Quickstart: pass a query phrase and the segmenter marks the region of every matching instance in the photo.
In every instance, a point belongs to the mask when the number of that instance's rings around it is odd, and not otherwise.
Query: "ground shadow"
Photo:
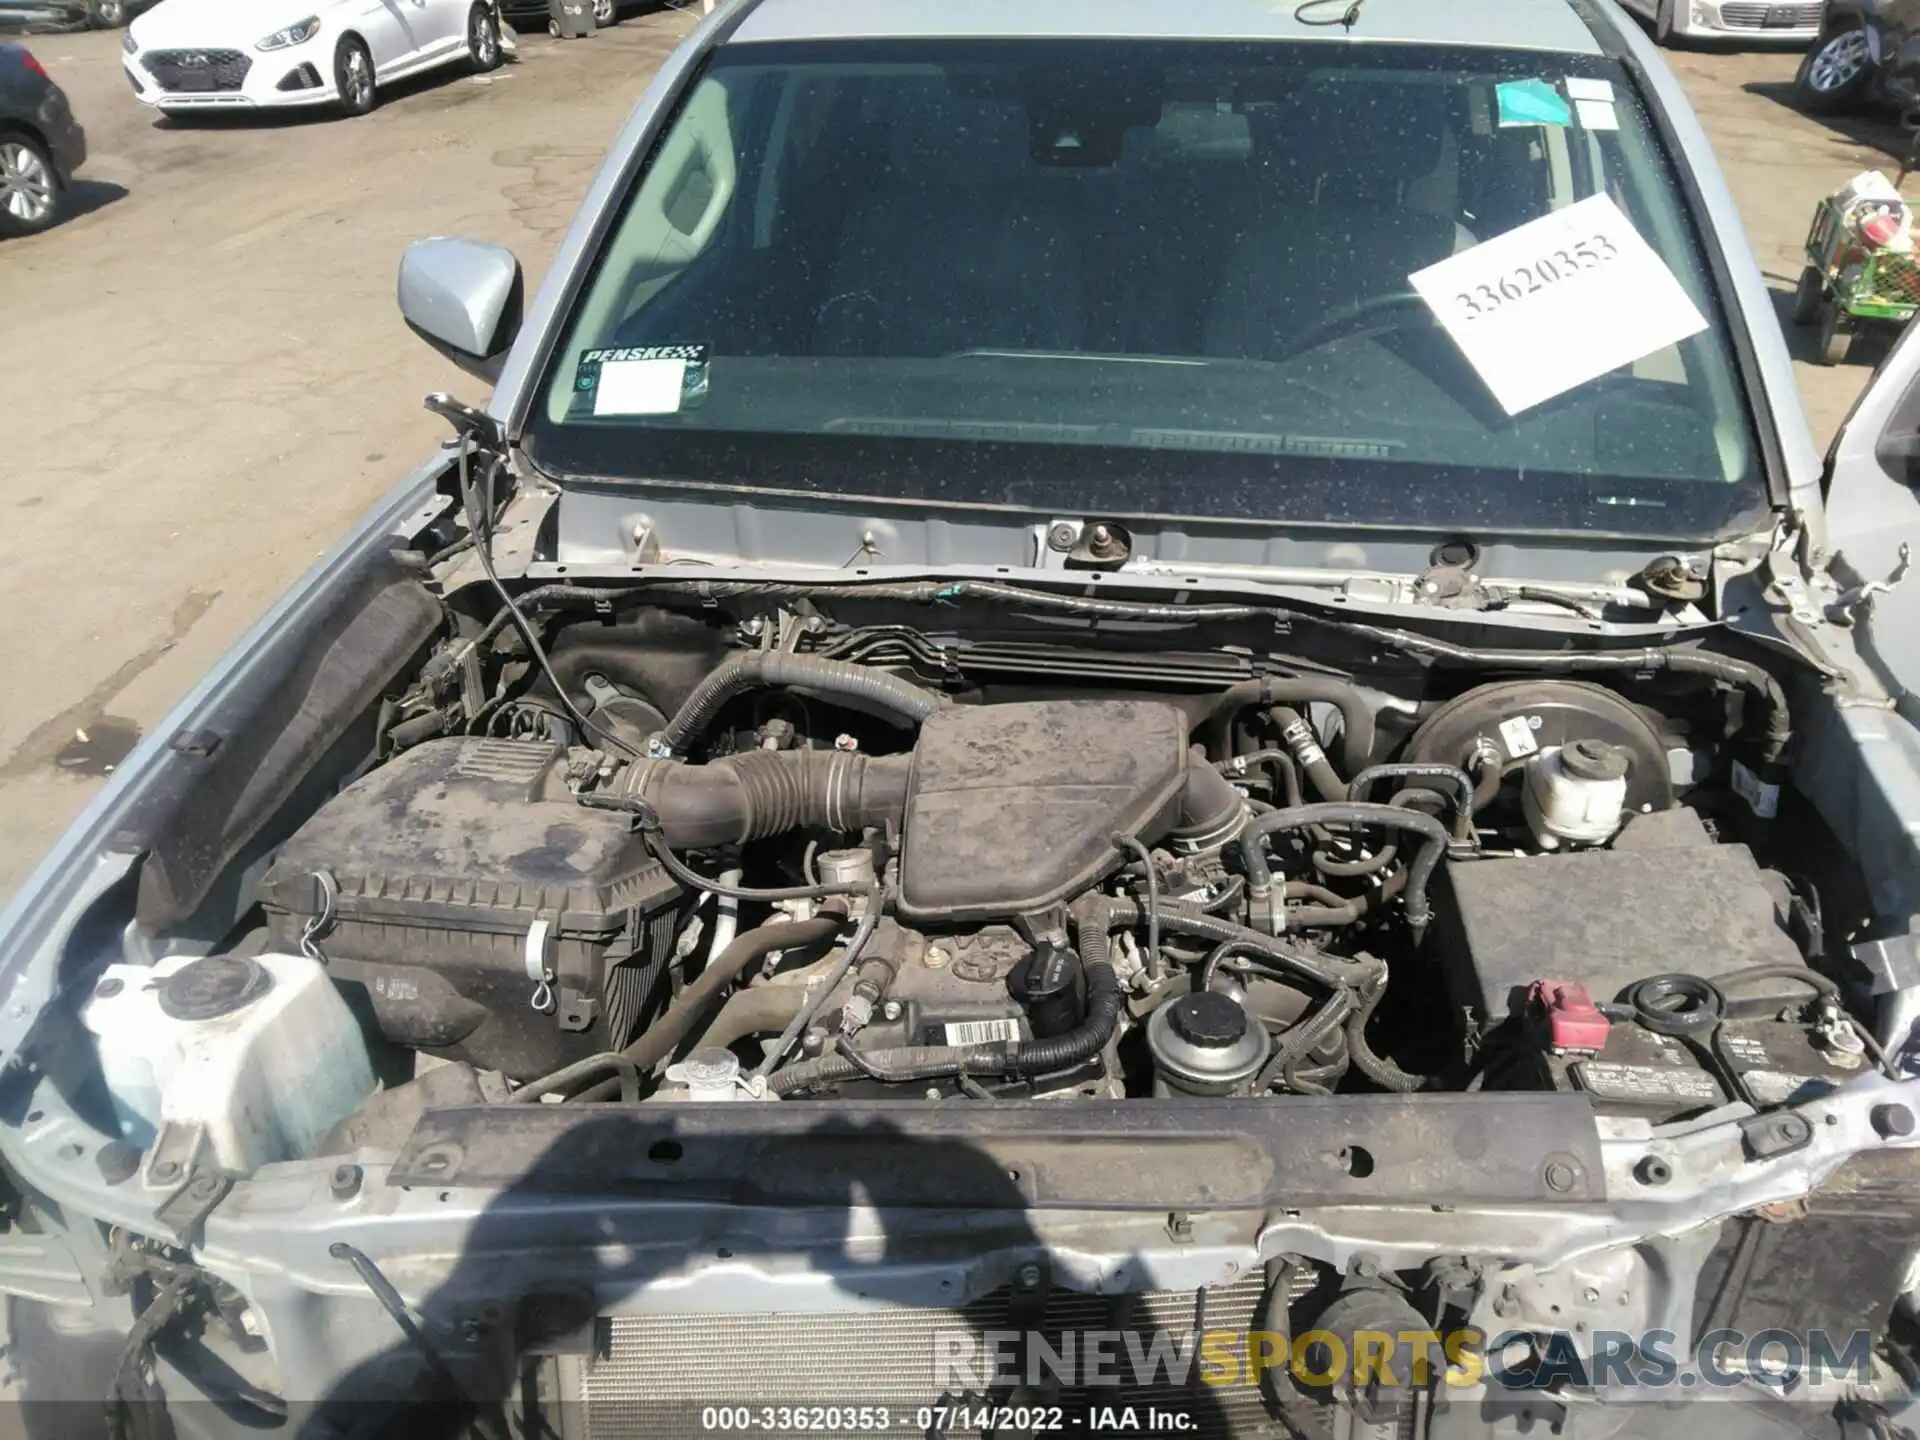
[[[1819,354],[1819,327],[1815,324],[1797,324],[1793,317],[1797,276],[1785,277],[1767,273],[1768,294],[1792,359],[1807,363],[1822,363]],[[1868,323],[1857,329],[1842,366],[1871,371],[1883,360],[1901,333],[1901,327],[1891,323]]]
[[[521,1404],[553,1356],[594,1354],[608,1342],[600,1313],[657,1277],[690,1275],[705,1265],[780,1268],[796,1260],[828,1276],[847,1307],[911,1303],[945,1310],[956,1281],[934,1278],[928,1262],[956,1262],[949,1274],[1004,1270],[1007,1328],[1060,1335],[1048,1320],[1046,1284],[1023,1306],[1017,1297],[1043,1269],[1047,1254],[1029,1219],[1028,1178],[979,1146],[944,1135],[908,1134],[884,1115],[822,1115],[800,1126],[769,1125],[765,1134],[704,1135],[689,1106],[606,1106],[581,1115],[520,1117],[519,1134],[489,1162],[484,1127],[460,1130],[466,1142],[441,1142],[460,1180],[503,1164],[517,1173],[473,1226],[451,1275],[413,1306],[426,1335],[465,1337],[430,1354],[370,1302],[364,1323],[391,1331],[392,1341],[310,1406],[295,1404],[287,1431],[301,1440],[449,1440],[471,1424],[499,1440],[528,1419]],[[873,1404],[873,1395],[837,1394],[824,1372],[800,1395],[794,1380],[754,1374],[745,1355],[703,1354],[711,1395],[637,1396],[619,1408],[622,1432],[654,1436],[699,1433],[703,1406],[814,1403]],[[1067,1391],[1017,1373],[976,1393],[935,1388],[945,1371],[933,1354],[901,1353],[897,1365],[927,1379],[922,1404],[1061,1405],[1082,1418],[1069,1431],[1090,1435],[1095,1404],[1144,1403],[1130,1384]],[[1223,1435],[1232,1429],[1218,1394],[1202,1383],[1197,1360],[1178,1383],[1151,1390],[1189,1415],[1188,1434]],[[697,1238],[663,1243],[659,1225],[686,1205],[700,1206]],[[809,1317],[796,1312],[777,1320],[779,1346],[805,1351]],[[563,1434],[581,1433],[563,1411],[578,1400],[566,1396],[540,1413]],[[1126,1296],[1109,1297],[1114,1331],[1130,1330]],[[892,1415],[888,1434],[918,1433],[911,1412]],[[414,1172],[430,1164],[431,1146],[416,1151]],[[956,1333],[978,1312],[953,1310]],[[637,1201],[668,1207],[656,1217]]]
[[[130,192],[119,184],[76,176],[67,189],[67,209],[63,224],[106,208],[127,197]]]
[[[1899,112],[1887,106],[1869,106],[1859,110],[1825,114],[1810,113],[1797,103],[1791,82],[1755,81],[1741,86],[1744,92],[1770,101],[1820,124],[1832,132],[1836,139],[1849,145],[1878,151],[1896,166],[1908,156],[1909,134],[1901,127]]]

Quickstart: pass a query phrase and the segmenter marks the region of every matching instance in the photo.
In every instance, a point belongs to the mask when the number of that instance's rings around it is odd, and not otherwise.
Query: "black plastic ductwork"
[[[835,750],[749,751],[698,765],[665,759],[635,761],[621,785],[627,797],[644,801],[660,818],[662,840],[673,849],[701,849],[765,838],[799,829],[817,828],[846,833],[902,821],[914,755],[869,756]],[[1195,764],[1187,772],[1174,833],[1186,835],[1220,831],[1245,804],[1233,787],[1211,767]]]
[[[697,765],[665,760],[638,760],[627,773],[623,787],[629,796],[645,801],[660,817],[662,839],[674,849],[697,849],[749,841],[807,827],[850,833],[901,819],[913,760],[910,754],[873,757],[834,750],[753,751]]]

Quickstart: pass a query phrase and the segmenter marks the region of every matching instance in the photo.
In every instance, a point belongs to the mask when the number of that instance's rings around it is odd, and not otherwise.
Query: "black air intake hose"
[[[664,759],[635,760],[619,783],[625,797],[643,801],[660,817],[662,841],[671,849],[700,849],[770,837],[806,827],[849,833],[903,819],[913,760],[912,754],[872,756],[834,750],[750,751],[699,765]],[[1230,837],[1245,803],[1229,782],[1210,767],[1196,762],[1189,770],[1174,834],[1178,836],[1215,835],[1217,844]]]
[[[947,702],[947,698],[863,664],[779,651],[753,651],[734,656],[714,669],[688,696],[660,736],[668,754],[682,754],[693,740],[702,734],[727,702],[750,688],[793,685],[879,704],[918,724]]]
[[[807,827],[848,833],[898,820],[904,812],[912,755],[874,757],[835,750],[752,751],[699,765],[667,760],[639,760],[628,769],[622,783],[627,796],[645,801],[660,817],[662,839],[672,849],[699,849],[763,838]]]

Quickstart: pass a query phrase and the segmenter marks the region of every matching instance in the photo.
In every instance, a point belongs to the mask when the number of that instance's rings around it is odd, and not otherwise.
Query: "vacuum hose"
[[[1242,832],[1239,842],[1243,867],[1248,877],[1250,894],[1264,897],[1272,891],[1272,874],[1260,846],[1261,839],[1277,830],[1307,828],[1319,825],[1362,824],[1413,832],[1424,841],[1409,866],[1405,895],[1406,918],[1417,936],[1432,919],[1427,894],[1428,883],[1451,838],[1445,826],[1431,815],[1410,808],[1362,802],[1312,804],[1273,811],[1254,817]]]

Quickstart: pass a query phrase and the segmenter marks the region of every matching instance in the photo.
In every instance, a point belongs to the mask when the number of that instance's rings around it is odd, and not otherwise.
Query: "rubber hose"
[[[1425,1077],[1410,1074],[1371,1050],[1365,1036],[1365,1029],[1384,989],[1379,987],[1363,997],[1346,1024],[1349,1052],[1352,1064],[1382,1088],[1397,1093],[1413,1093],[1423,1088],[1427,1082]]]
[[[1277,831],[1322,825],[1361,824],[1410,831],[1424,840],[1408,867],[1405,906],[1408,920],[1418,936],[1432,918],[1426,888],[1451,839],[1445,827],[1432,816],[1416,810],[1370,803],[1345,802],[1315,804],[1275,811],[1252,819],[1240,835],[1241,858],[1253,895],[1264,896],[1271,891],[1272,875],[1259,843],[1262,838]]]
[[[1162,929],[1218,944],[1229,941],[1245,943],[1248,952],[1261,957],[1268,963],[1330,988],[1378,982],[1382,967],[1376,959],[1360,962],[1318,952],[1302,952],[1281,938],[1224,920],[1183,902],[1171,902],[1161,907],[1160,917]],[[1142,908],[1128,899],[1108,900],[1114,928],[1135,926],[1143,920]]]
[[[1606,671],[1659,671],[1698,675],[1745,689],[1763,703],[1761,760],[1771,764],[1783,755],[1792,737],[1792,719],[1785,692],[1775,677],[1759,665],[1709,651],[1650,647],[1622,651],[1542,652],[1523,650],[1485,650],[1457,645],[1415,633],[1370,626],[1356,626],[1355,633],[1372,636],[1395,647],[1477,667],[1502,668],[1543,673],[1572,673]]]
[[[1314,702],[1330,704],[1340,711],[1343,724],[1342,747],[1344,766],[1349,773],[1359,773],[1371,761],[1375,735],[1372,710],[1355,686],[1327,677],[1268,677],[1231,685],[1214,703],[1210,721],[1215,751],[1224,758],[1230,753],[1233,721],[1242,710],[1252,707],[1293,706]]]
[[[1283,892],[1287,899],[1313,900],[1314,904],[1290,908],[1287,912],[1288,925],[1307,928],[1338,926],[1357,922],[1370,909],[1367,896],[1342,897],[1324,887],[1304,882],[1287,882]]]
[[[1290,1301],[1297,1264],[1291,1257],[1281,1256],[1266,1262],[1264,1279],[1267,1287],[1260,1307],[1258,1329],[1280,1341],[1279,1356],[1289,1356],[1291,1349]],[[1300,1398],[1292,1382],[1288,1364],[1282,1363],[1261,1367],[1259,1386],[1268,1408],[1288,1422],[1287,1428],[1296,1433],[1306,1430],[1297,1411]]]
[[[882,918],[886,895],[877,883],[867,897],[867,906],[840,959],[817,987],[809,987],[807,1001],[786,1025],[750,1076],[752,1080],[764,1079],[785,1057],[828,997],[833,994],[856,964]]]
[[[1367,801],[1372,785],[1383,779],[1442,781],[1452,793],[1455,804],[1456,832],[1464,836],[1470,832],[1470,821],[1476,805],[1476,788],[1474,780],[1458,767],[1440,763],[1414,762],[1399,762],[1370,766],[1355,776],[1349,788],[1348,798],[1358,801]]]
[[[749,651],[735,656],[716,667],[684,701],[659,737],[669,754],[682,754],[693,739],[702,734],[728,701],[747,690],[767,686],[799,686],[878,704],[918,724],[948,702],[946,697],[866,665],[783,651]]]
[[[1306,780],[1323,800],[1342,800],[1348,798],[1348,788],[1334,769],[1311,726],[1296,709],[1283,705],[1273,707],[1270,712],[1283,740],[1295,757]]]
[[[701,849],[749,841],[804,828],[848,833],[898,820],[904,815],[912,755],[870,756],[833,750],[754,751],[700,764],[658,759],[637,760],[625,770],[621,783],[626,795],[645,801],[659,817],[661,838],[674,849]]]
[[[1331,1032],[1347,1021],[1354,1004],[1351,991],[1344,990],[1335,993],[1316,1014],[1298,1023],[1280,1038],[1257,1077],[1252,1093],[1260,1094],[1271,1088],[1274,1081],[1284,1077]]]
[[[639,1099],[640,1076],[638,1068],[632,1060],[623,1054],[609,1052],[594,1055],[573,1063],[516,1090],[509,1095],[505,1103],[530,1103],[553,1091],[562,1089],[583,1079],[601,1075],[610,1068],[616,1072],[621,1100],[631,1103]]]
[[[1729,986],[1769,979],[1784,979],[1805,984],[1823,996],[1834,997],[1839,994],[1839,986],[1828,977],[1807,967],[1782,962],[1754,965],[1711,977],[1714,986],[1724,992]]]
[[[803,986],[784,984],[761,984],[739,989],[729,996],[699,1039],[700,1045],[727,1048],[747,1036],[780,1031],[802,1007],[807,997]]]
[[[620,1052],[646,1073],[670,1056],[703,1019],[706,1011],[750,966],[777,951],[802,949],[832,940],[844,922],[841,916],[831,915],[806,920],[767,925],[740,934],[725,949],[711,959],[698,977],[684,988],[653,1023]]]

